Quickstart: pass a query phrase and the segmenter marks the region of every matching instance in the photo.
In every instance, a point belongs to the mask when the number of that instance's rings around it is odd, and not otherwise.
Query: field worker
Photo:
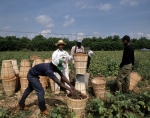
[[[93,52],[91,49],[91,47],[88,51],[88,55],[87,66],[87,73],[90,65],[91,58],[94,53]]]
[[[84,53],[84,47],[80,45],[82,45],[82,38],[78,37],[76,41],[76,45],[72,47],[71,52],[72,57],[74,54],[75,53]],[[72,60],[73,65],[74,64],[74,60]]]
[[[77,38],[76,43],[76,45],[72,47],[71,52],[72,57],[75,53],[86,53],[84,51],[84,47],[80,45],[82,45],[82,38],[78,37],[80,38]],[[88,86],[86,76],[86,71],[85,74],[76,74],[76,71],[75,73],[75,82],[78,83],[85,83],[86,87],[87,90]],[[72,63],[74,64],[75,63],[73,59]]]
[[[68,80],[57,67],[58,63],[54,62],[53,63],[53,59],[51,63],[44,63],[38,64],[31,68],[28,73],[27,76],[27,78],[29,82],[28,86],[25,91],[23,95],[22,96],[21,100],[20,100],[18,105],[19,109],[24,110],[28,110],[28,107],[25,106],[25,101],[28,95],[34,90],[35,90],[38,97],[39,107],[41,111],[41,113],[46,114],[44,115],[49,115],[49,112],[46,107],[44,97],[44,90],[39,80],[39,75],[44,76],[48,76],[52,79],[60,86],[68,90],[69,92],[70,90],[70,94],[76,97],[75,89]],[[60,75],[62,80],[67,83],[70,87],[70,88],[60,81],[59,80],[54,74],[54,72],[56,72]]]
[[[130,37],[126,35],[122,38],[122,40],[124,47],[123,55],[121,65],[120,63],[120,68],[117,78],[117,84],[119,91],[123,93],[127,93],[129,92],[130,78],[130,74],[133,69],[134,65],[134,50],[130,44]]]
[[[69,82],[69,72],[68,61],[72,60],[73,59],[72,56],[69,55],[67,51],[64,50],[64,46],[66,45],[65,41],[64,43],[63,40],[60,40],[54,45],[58,47],[58,48],[57,50],[53,52],[52,57],[53,62],[59,63],[58,66],[58,68],[68,80]],[[60,92],[60,86],[57,85],[57,83],[55,83],[55,94],[59,94]],[[58,73],[55,73],[55,76],[60,80],[61,78]],[[68,87],[70,85],[68,85],[65,83]],[[58,61],[60,62],[57,62]]]

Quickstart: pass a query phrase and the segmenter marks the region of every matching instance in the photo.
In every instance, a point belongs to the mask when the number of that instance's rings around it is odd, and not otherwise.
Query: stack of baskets
[[[2,63],[1,73],[1,77],[5,93],[7,93],[5,94],[9,96],[15,93],[16,85],[16,79],[15,72],[13,68],[12,61],[10,60],[3,60]]]
[[[74,56],[75,65],[74,63],[75,67],[76,74],[85,74],[86,72],[87,63],[88,55],[86,54],[80,53],[82,54],[78,53],[75,53]]]
[[[19,75],[20,79],[21,89],[21,93],[23,94],[28,85],[28,83],[27,74],[29,70],[31,67],[30,61],[27,59],[23,59],[22,61],[21,59],[20,70]]]

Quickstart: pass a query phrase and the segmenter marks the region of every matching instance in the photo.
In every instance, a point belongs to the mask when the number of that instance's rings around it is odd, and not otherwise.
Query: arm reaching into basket
[[[75,89],[67,79],[57,67],[52,63],[50,63],[52,67],[52,68],[51,72],[49,69],[46,73],[45,71],[46,75],[47,75],[54,80],[54,82],[58,84],[60,86],[70,91],[70,92],[73,96],[77,95],[75,93]],[[63,82],[59,81],[59,80],[54,74],[54,72],[57,72],[61,77],[63,81],[67,83],[70,87],[70,88],[66,86]]]

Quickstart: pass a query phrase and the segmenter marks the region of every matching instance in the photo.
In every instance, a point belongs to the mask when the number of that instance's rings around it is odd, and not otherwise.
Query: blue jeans
[[[40,82],[38,77],[34,76],[31,76],[28,72],[27,78],[29,82],[28,86],[25,91],[20,101],[19,100],[19,105],[22,107],[26,106],[25,105],[25,101],[29,94],[34,90],[35,90],[38,97],[39,107],[41,111],[47,110],[46,109],[44,97],[44,90]]]

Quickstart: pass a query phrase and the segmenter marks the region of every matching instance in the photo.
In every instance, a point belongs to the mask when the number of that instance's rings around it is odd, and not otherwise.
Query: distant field
[[[116,76],[118,72],[120,61],[121,63],[122,55],[123,51],[95,51],[91,61],[90,69],[89,69],[91,76],[97,75],[112,76]],[[51,51],[40,51],[42,52],[34,51],[25,52],[21,51],[8,51],[4,52],[0,52],[0,67],[1,65],[2,60],[15,59],[17,60],[19,66],[22,59],[30,59],[30,56],[35,55],[37,55],[41,57],[41,59],[51,58],[53,52]],[[150,76],[150,68],[149,70],[150,64],[150,51],[135,51],[135,71],[136,71],[142,75],[143,77],[148,79]],[[73,68],[71,64],[69,65],[71,69]]]

